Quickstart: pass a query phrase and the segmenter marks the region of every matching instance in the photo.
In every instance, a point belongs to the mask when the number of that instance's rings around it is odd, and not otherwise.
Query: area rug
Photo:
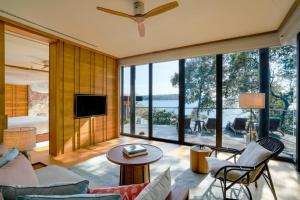
[[[190,188],[190,199],[194,200],[198,199],[211,200],[223,199],[221,190],[219,182],[214,180],[210,175],[202,175],[194,173],[190,170],[189,158],[185,159],[180,159],[176,158],[176,155],[165,154],[163,158],[159,161],[150,165],[151,179],[155,178],[157,176],[166,169],[170,166],[171,172],[172,182],[172,186],[182,186]],[[119,166],[114,164],[107,160],[106,155],[100,155],[84,162],[74,166],[69,169],[72,171],[89,180],[91,188],[104,187],[114,186],[118,186],[119,182]],[[227,197],[237,199],[248,199],[244,188],[239,186],[238,186],[227,192]]]

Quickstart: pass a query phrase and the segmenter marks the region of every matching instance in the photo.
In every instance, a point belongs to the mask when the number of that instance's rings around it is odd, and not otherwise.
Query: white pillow
[[[255,142],[250,142],[252,143],[248,144],[246,148],[241,155],[237,161],[237,165],[247,166],[251,166],[253,167],[255,166],[264,160],[272,154],[272,152],[266,149],[260,145]]]
[[[170,169],[168,168],[167,170],[157,177],[144,188],[135,199],[136,200],[162,200],[166,199],[171,190],[171,182]]]

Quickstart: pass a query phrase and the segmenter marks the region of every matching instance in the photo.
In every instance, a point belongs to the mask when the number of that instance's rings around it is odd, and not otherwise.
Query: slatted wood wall
[[[27,116],[28,114],[28,85],[21,85],[5,84],[5,113],[8,117],[23,116]]]
[[[3,139],[3,131],[6,127],[7,121],[6,123],[5,110],[5,74],[5,55],[4,51],[5,45],[5,37],[4,30],[5,30],[3,21],[0,21],[0,143],[2,143]]]
[[[76,150],[77,149],[115,138],[119,136],[118,126],[118,70],[116,60],[110,57],[79,47],[60,41],[50,44],[50,154],[57,155]],[[107,96],[107,115],[92,118],[74,119],[74,94],[81,94],[98,94]]]

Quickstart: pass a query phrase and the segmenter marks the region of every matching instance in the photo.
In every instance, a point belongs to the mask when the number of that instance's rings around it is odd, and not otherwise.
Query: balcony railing
[[[177,140],[178,138],[178,107],[153,107],[153,111],[152,115],[153,119],[153,136],[166,139]],[[215,144],[215,134],[205,134],[202,129],[198,130],[196,123],[197,119],[204,122],[209,118],[215,118],[216,108],[200,108],[197,115],[197,108],[185,107],[185,117],[191,119],[190,124],[191,132],[186,132],[185,137],[187,141],[198,143],[205,142]],[[288,110],[270,109],[270,117],[278,118],[282,118],[282,113],[285,112],[284,120],[281,126],[281,130],[286,134],[283,136],[279,133],[271,134],[283,141],[286,147],[286,155],[290,157],[295,157],[296,139],[296,119],[295,110]],[[248,118],[250,114],[249,110],[237,108],[223,108],[223,146],[237,146],[242,149],[246,144],[246,136],[230,134],[226,129],[226,125],[231,122],[236,118]],[[137,106],[135,109],[136,119],[135,123],[136,129],[136,134],[141,134],[147,136],[149,126],[148,121],[149,113],[148,115],[149,108],[144,106]],[[124,133],[130,133],[129,122],[130,110],[126,110],[124,118]],[[258,122],[258,111],[254,111],[254,121]]]

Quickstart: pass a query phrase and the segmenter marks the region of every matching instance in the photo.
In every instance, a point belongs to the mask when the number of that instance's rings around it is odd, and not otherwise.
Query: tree
[[[270,66],[271,70],[270,93],[270,108],[275,109],[284,110],[279,114],[275,114],[273,110],[270,114],[270,116],[277,116],[281,118],[281,121],[286,131],[291,125],[290,120],[292,116],[287,116],[287,111],[295,99],[296,77],[296,53],[295,46],[282,46],[284,47],[270,48]],[[228,106],[232,107],[233,106],[238,107],[239,94],[242,92],[259,92],[259,57],[258,50],[257,50],[234,53],[224,55],[223,68],[223,87],[224,107]],[[186,84],[185,99],[187,104],[197,102],[196,115],[198,118],[201,111],[207,108],[215,107],[215,95],[216,91],[215,80],[215,60],[214,56],[205,56],[196,58],[187,59],[185,68],[186,74],[185,80]],[[179,77],[178,73],[175,73],[171,80],[172,85],[177,87]]]
[[[238,106],[237,103],[239,98],[239,94],[243,92],[258,92],[259,88],[259,76],[258,72],[259,62],[258,51],[252,51],[233,53],[224,55],[223,72],[223,95],[226,99],[224,102],[225,106],[234,106],[232,105]]]
[[[296,53],[295,46],[284,46],[282,47],[271,48],[270,53],[270,67],[271,71],[270,92],[270,108],[274,110],[270,114],[271,116],[275,116],[280,118],[285,131],[290,131],[291,121],[293,117],[291,113],[287,113],[290,106],[295,100],[296,78]],[[281,114],[276,110],[282,110]]]
[[[213,109],[211,108],[215,106],[215,100],[216,88],[215,84],[216,80],[215,56],[204,56],[203,57],[199,57],[186,60],[185,73],[185,97],[186,103],[190,104],[191,103],[198,102],[196,110],[196,115],[198,119],[199,117],[200,111]],[[177,87],[179,83],[179,76],[176,72],[172,78],[171,77],[171,82],[174,87]]]

